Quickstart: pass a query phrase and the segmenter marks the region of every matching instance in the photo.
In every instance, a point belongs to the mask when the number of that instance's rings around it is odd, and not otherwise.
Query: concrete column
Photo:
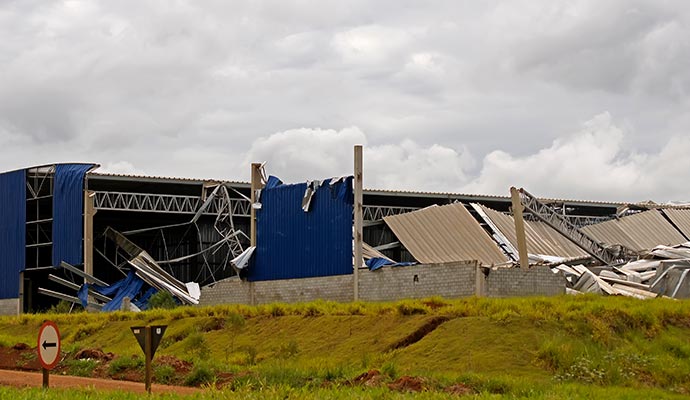
[[[362,145],[355,145],[354,148],[354,267],[353,274],[354,300],[359,301],[359,269],[362,265],[363,221],[363,176]]]

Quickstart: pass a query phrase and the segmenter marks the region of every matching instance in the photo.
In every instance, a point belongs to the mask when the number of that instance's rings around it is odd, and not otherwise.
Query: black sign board
[[[168,326],[151,326],[151,357],[153,357],[159,345],[167,327]],[[131,329],[139,344],[141,348],[144,353],[146,350],[146,327],[142,326],[135,326],[130,328]]]

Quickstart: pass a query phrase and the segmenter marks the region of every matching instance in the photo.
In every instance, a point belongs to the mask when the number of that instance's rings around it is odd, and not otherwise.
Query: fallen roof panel
[[[587,226],[581,230],[590,235],[596,239],[608,245],[621,244],[633,250],[638,251],[650,250],[658,245],[676,245],[687,241],[680,232],[669,223],[664,217],[659,210],[655,209],[624,217],[617,220],[613,220]]]
[[[501,251],[496,244],[463,205],[458,203],[441,206],[433,206],[423,209],[398,215],[385,217],[384,221],[414,258],[421,263],[439,263],[470,260],[476,260],[484,264],[494,264],[507,262],[507,258]]]
[[[670,219],[688,240],[690,240],[690,210],[670,209],[664,209],[662,212]]]

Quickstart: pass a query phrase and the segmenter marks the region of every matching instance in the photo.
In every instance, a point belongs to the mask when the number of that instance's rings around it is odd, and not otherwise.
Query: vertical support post
[[[47,368],[42,368],[42,386],[44,389],[48,389],[49,387],[49,370],[45,369]]]
[[[84,272],[90,275],[94,276],[93,265],[93,219],[96,212],[94,204],[94,199],[95,193],[91,191],[85,190],[84,195],[83,242],[83,250]]]
[[[250,198],[251,202],[250,213],[250,246],[256,246],[256,211],[253,205],[257,202],[256,194],[257,190],[262,189],[261,176],[261,163],[251,163],[251,194]]]
[[[145,326],[145,350],[144,348],[145,355],[145,388],[148,393],[151,394],[152,367],[152,331],[151,326]]]
[[[520,266],[521,268],[528,269],[529,267],[529,263],[523,215],[524,206],[521,201],[518,189],[514,187],[510,188],[514,222],[516,233]]]
[[[354,300],[359,301],[359,269],[362,264],[363,222],[363,174],[362,145],[355,145],[354,148],[354,268],[353,272],[354,286]]]
[[[257,191],[263,187],[261,180],[262,177],[261,172],[262,163],[251,163],[251,186],[250,203],[251,201],[250,210],[250,246],[257,246],[257,237],[256,214],[256,210],[253,205],[258,201],[256,194]],[[249,282],[250,304],[255,306],[254,282]]]
[[[22,314],[24,311],[24,273],[22,270],[19,274],[19,297],[17,315]]]

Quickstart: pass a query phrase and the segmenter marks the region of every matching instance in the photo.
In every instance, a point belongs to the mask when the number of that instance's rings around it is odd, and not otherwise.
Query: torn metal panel
[[[652,255],[659,258],[670,259],[690,259],[690,241],[682,244],[674,246],[665,246],[661,245],[654,248],[650,253]]]
[[[231,265],[238,273],[249,265],[249,262],[257,246],[251,246],[239,255],[231,260]]]
[[[184,303],[189,304],[198,304],[198,301],[188,294],[187,288],[183,283],[173,277],[162,269],[153,259],[149,254],[144,251],[128,262],[136,270],[138,275],[147,283],[151,286],[159,290],[163,290],[167,291]]]
[[[554,229],[542,222],[530,221],[525,221],[525,231],[527,242],[527,246],[529,254],[547,255],[567,258],[588,257],[588,253],[581,249]],[[500,231],[500,235],[508,240],[513,248],[517,248],[517,238],[515,232],[513,217],[503,213],[481,205],[477,205],[474,209],[480,209],[492,222],[489,226],[494,226]]]
[[[439,263],[470,260],[476,260],[483,264],[496,264],[506,262],[508,259],[474,218],[461,203],[457,203],[441,206],[434,206],[408,213],[384,217],[384,221],[414,258],[421,263]]]

